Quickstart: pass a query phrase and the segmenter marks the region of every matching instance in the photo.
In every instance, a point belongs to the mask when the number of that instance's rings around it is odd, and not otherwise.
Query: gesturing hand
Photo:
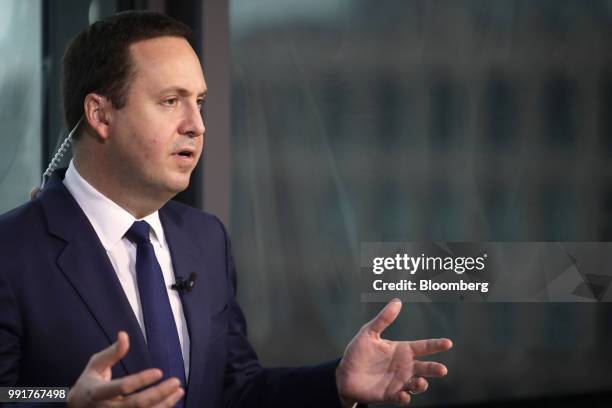
[[[118,408],[125,407],[172,407],[185,394],[180,385],[180,381],[176,378],[170,378],[159,384],[141,391],[137,391],[160,380],[163,374],[160,369],[148,369],[132,375],[113,380],[111,367],[126,355],[129,349],[129,338],[126,332],[119,332],[115,343],[107,348],[93,355],[74,386],[69,393],[69,406],[74,408],[87,407],[114,407]]]
[[[447,375],[447,369],[444,365],[434,362],[421,362],[415,358],[449,350],[453,343],[448,339],[434,339],[415,341],[390,341],[381,338],[381,334],[398,316],[402,305],[400,301],[394,299],[372,320],[363,326],[347,347],[343,357],[336,371],[336,378],[339,394],[345,406],[351,406],[354,402],[369,403],[390,403],[409,404],[412,395],[427,390],[428,384],[424,377],[440,377]]]
[[[42,190],[38,187],[33,187],[30,193],[30,196],[31,200],[35,200],[38,195],[41,191]]]

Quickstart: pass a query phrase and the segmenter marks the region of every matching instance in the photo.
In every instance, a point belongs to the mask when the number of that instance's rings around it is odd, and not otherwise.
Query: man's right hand
[[[170,378],[152,387],[136,392],[137,391],[160,380],[163,374],[160,369],[148,369],[132,375],[113,380],[111,368],[122,358],[126,355],[129,349],[129,336],[123,331],[118,333],[117,340],[114,344],[92,356],[76,383],[69,392],[69,406],[74,408],[87,407],[172,407],[184,396],[184,390],[180,386],[180,381],[176,378]]]

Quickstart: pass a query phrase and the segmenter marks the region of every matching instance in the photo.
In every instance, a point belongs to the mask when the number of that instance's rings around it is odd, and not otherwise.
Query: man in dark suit
[[[358,402],[410,402],[411,395],[427,389],[426,377],[446,375],[446,368],[438,363],[417,361],[416,357],[448,350],[452,343],[446,339],[394,342],[381,339],[380,334],[399,314],[401,302],[391,302],[372,321],[363,326],[348,346],[341,360],[310,367],[263,369],[247,339],[245,319],[235,299],[236,276],[227,232],[216,217],[170,200],[174,195],[185,189],[202,150],[205,129],[200,112],[207,90],[199,60],[188,42],[189,30],[184,25],[160,14],[128,11],[94,24],[74,39],[64,57],[62,90],[65,116],[69,128],[75,128],[74,158],[67,170],[56,171],[36,199],[0,217],[0,386],[72,386],[70,397],[72,406],[114,406],[271,407],[352,406]],[[191,276],[187,284],[174,284]]]

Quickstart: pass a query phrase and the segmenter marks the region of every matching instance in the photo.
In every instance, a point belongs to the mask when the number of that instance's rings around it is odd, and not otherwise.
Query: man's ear
[[[84,116],[87,123],[95,132],[99,137],[105,140],[108,138],[110,122],[112,118],[112,104],[109,99],[101,95],[94,93],[90,93],[86,95],[84,102]]]

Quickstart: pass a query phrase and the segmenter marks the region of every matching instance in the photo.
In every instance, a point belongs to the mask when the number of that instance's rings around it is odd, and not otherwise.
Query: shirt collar
[[[63,181],[66,187],[75,199],[89,220],[98,236],[104,248],[108,251],[121,240],[135,221],[140,220],[146,221],[151,227],[151,238],[164,248],[165,241],[163,230],[158,211],[139,219],[136,218],[123,208],[97,190],[80,175],[71,160]]]

